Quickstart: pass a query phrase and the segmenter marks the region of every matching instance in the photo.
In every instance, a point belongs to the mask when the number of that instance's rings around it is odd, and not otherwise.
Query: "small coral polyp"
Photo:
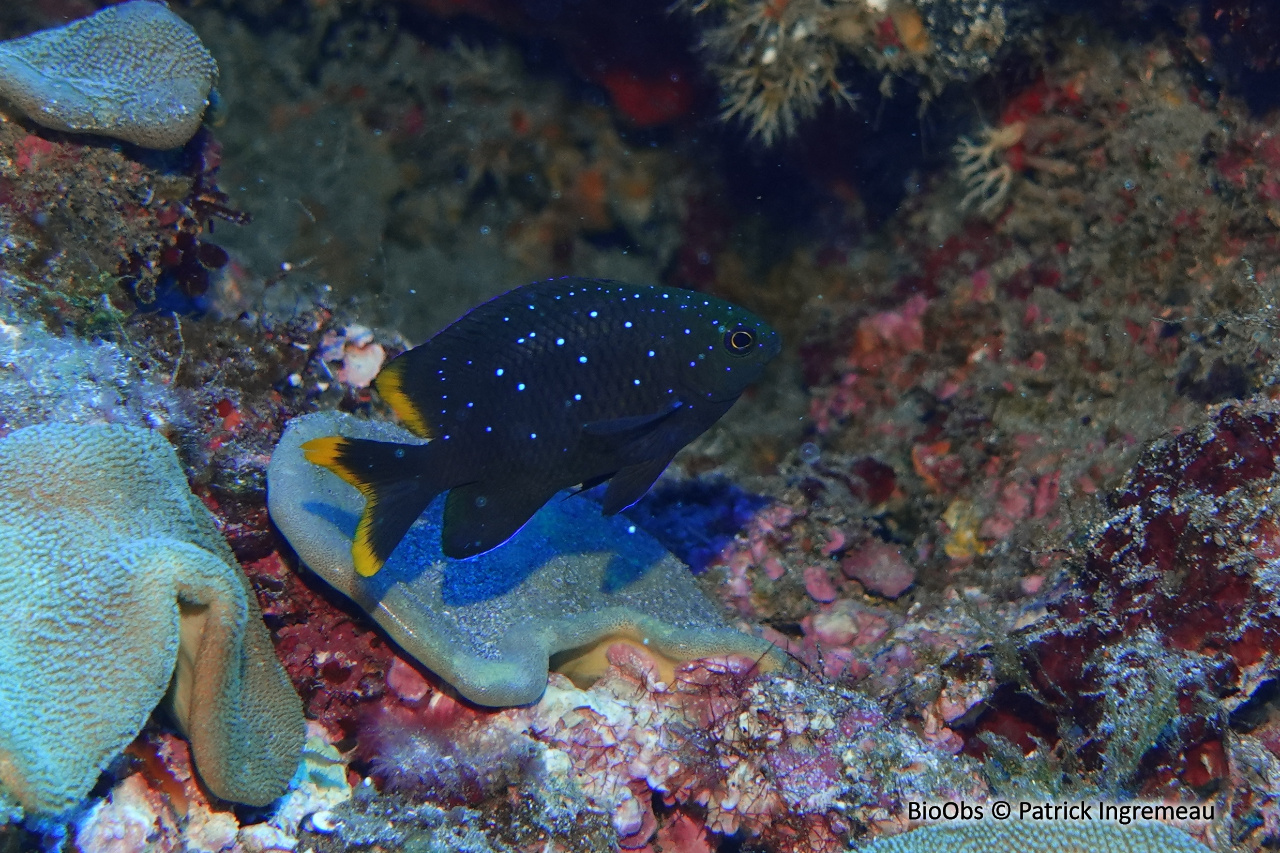
[[[1016,173],[1008,152],[1021,142],[1026,130],[1026,123],[1021,121],[1000,127],[984,129],[978,142],[963,137],[955,147],[959,175],[969,189],[961,202],[961,208],[975,207],[984,214],[990,215],[1002,209]]]
[[[1014,97],[1003,111],[998,125],[982,129],[976,140],[963,136],[954,147],[958,175],[967,192],[960,202],[961,209],[973,209],[993,220],[1009,205],[1011,191],[1025,178],[1028,188],[1037,198],[1050,201],[1057,182],[1075,176],[1079,170],[1078,165],[1062,155],[1064,149],[1076,155],[1089,135],[1089,127],[1072,115],[1080,101],[1080,81],[1074,80],[1056,87],[1041,81]]]

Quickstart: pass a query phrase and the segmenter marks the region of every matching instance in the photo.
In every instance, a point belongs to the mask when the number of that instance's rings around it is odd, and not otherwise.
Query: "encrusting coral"
[[[1039,850],[1043,853],[1075,853],[1080,850],[1095,853],[1208,853],[1208,848],[1177,828],[1159,823],[1139,823],[1125,826],[1102,822],[1026,822],[1014,819],[1004,822],[981,821],[959,824],[942,824],[923,827],[907,833],[878,841],[864,848],[867,853],[933,853],[940,850],[952,853],[1020,853]]]
[[[162,697],[191,744],[199,776],[216,796],[262,806],[283,793],[299,762],[305,729],[300,704],[274,652],[251,588],[204,506],[191,494],[173,448],[156,432],[120,425],[55,425],[25,427],[0,441],[0,720],[0,786],[30,812],[59,813],[85,797],[104,767],[132,741]]]
[[[183,403],[172,387],[142,371],[127,348],[103,340],[87,341],[72,336],[60,337],[49,333],[41,323],[0,322],[0,423],[10,430],[45,422],[76,423],[108,422],[162,428],[188,420]],[[0,303],[0,312],[19,313],[10,306]],[[0,288],[12,280],[0,272]]]
[[[162,4],[148,0],[131,0],[70,24],[0,43],[0,98],[13,104],[35,123],[58,130],[105,135],[149,148],[168,149],[184,145],[199,128],[218,68],[192,27]]]
[[[546,686],[548,665],[588,677],[604,669],[602,650],[611,640],[630,639],[675,662],[716,654],[768,655],[770,643],[729,627],[698,589],[686,567],[623,517],[606,518],[586,499],[553,500],[503,547],[467,560],[448,560],[440,553],[440,501],[427,509],[376,577],[357,577],[351,558],[351,539],[364,500],[355,489],[304,458],[299,445],[311,438],[333,434],[401,443],[422,441],[396,426],[322,412],[292,421],[282,437],[268,469],[268,500],[272,518],[306,564],[365,610],[408,652],[474,702],[494,707],[536,701]]]

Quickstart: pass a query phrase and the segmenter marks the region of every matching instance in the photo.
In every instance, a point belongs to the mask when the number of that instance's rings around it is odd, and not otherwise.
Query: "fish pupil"
[[[741,328],[737,328],[727,333],[725,337],[725,343],[726,347],[731,353],[738,354],[742,354],[750,350],[755,341],[755,336],[749,329]]]

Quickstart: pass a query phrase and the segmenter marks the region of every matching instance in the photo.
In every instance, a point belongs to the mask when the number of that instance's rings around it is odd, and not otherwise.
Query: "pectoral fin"
[[[602,513],[607,516],[615,514],[635,503],[646,493],[672,460],[673,455],[666,455],[640,463],[622,468],[610,480],[604,498]]]
[[[636,432],[642,432],[665,419],[681,408],[682,404],[677,399],[661,411],[645,414],[591,422],[584,425],[583,430],[588,434],[600,436],[618,435]]]

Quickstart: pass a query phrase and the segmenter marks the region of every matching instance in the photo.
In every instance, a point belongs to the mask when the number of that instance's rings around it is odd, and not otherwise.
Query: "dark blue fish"
[[[507,541],[553,494],[576,483],[588,488],[608,481],[602,512],[614,515],[642,497],[682,447],[717,421],[780,350],[779,336],[768,324],[746,310],[710,296],[682,289],[565,277],[520,287],[482,304],[425,343],[391,360],[375,380],[375,387],[410,429],[431,442],[417,446],[337,437],[310,440],[303,446],[308,459],[331,470],[361,491],[367,501],[353,544],[354,565],[362,576],[376,573],[420,514],[439,493],[448,491],[443,520],[442,550],[449,558],[478,555]]]

